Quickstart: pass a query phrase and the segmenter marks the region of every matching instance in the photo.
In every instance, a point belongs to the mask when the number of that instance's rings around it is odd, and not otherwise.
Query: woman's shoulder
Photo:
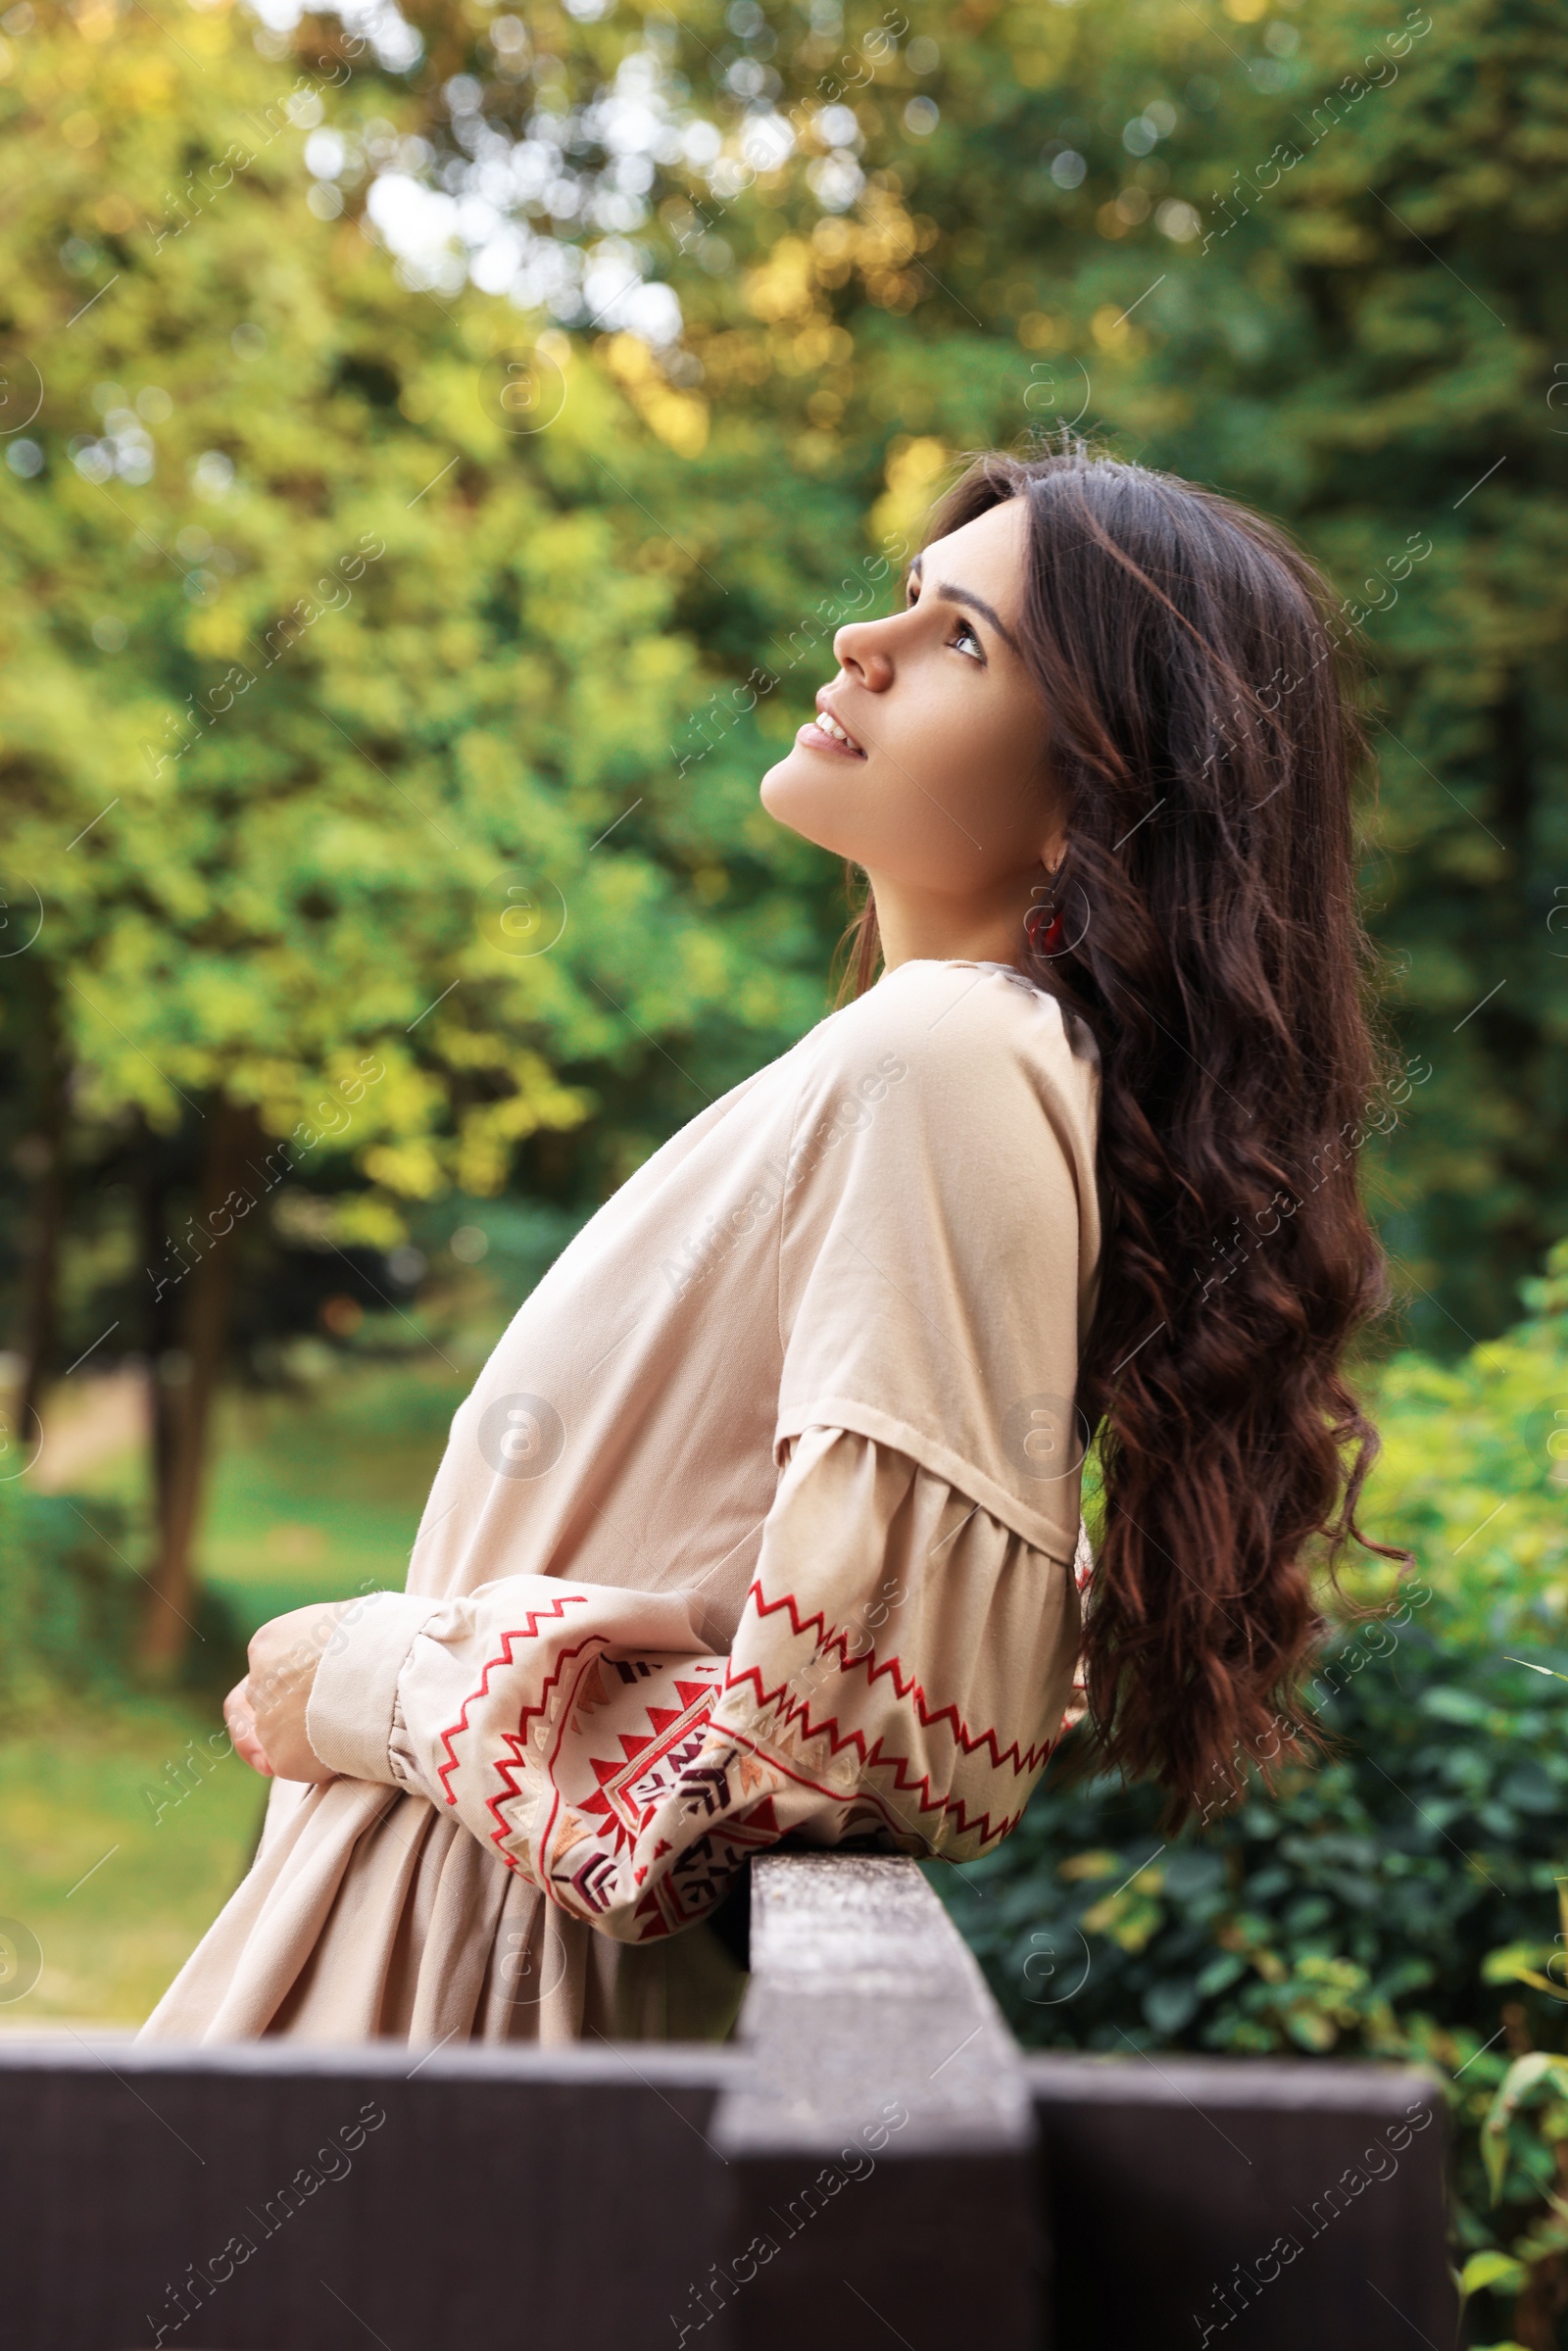
[[[822,1063],[858,1070],[865,1061],[891,1055],[917,1072],[986,1071],[1020,1062],[1037,1073],[1091,1080],[1099,1064],[1094,1043],[1083,1023],[1069,1015],[1056,998],[1034,986],[1022,973],[1001,964],[960,961],[910,960],[884,974],[874,987],[821,1024],[812,1035]]]

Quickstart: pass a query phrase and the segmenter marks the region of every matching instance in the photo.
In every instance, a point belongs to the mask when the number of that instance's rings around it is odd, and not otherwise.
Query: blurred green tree
[[[233,1320],[316,1314],[322,1268],[371,1299],[415,1203],[506,1188],[580,1215],[689,1112],[785,1044],[818,1012],[834,898],[815,853],[769,835],[754,786],[830,666],[833,626],[881,598],[930,495],[966,449],[1072,429],[1224,486],[1284,516],[1332,566],[1370,649],[1383,797],[1369,816],[1367,884],[1391,1019],[1434,1074],[1376,1177],[1413,1331],[1430,1346],[1502,1325],[1516,1279],[1564,1222],[1560,896],[1568,887],[1558,714],[1568,398],[1560,361],[1568,31],[1538,0],[1421,10],[1227,0],[1216,10],[969,0],[960,10],[702,0],[684,12],[542,0],[525,18],[448,0],[379,12],[375,45],[324,14],[281,35],[222,0],[160,25],[122,0],[26,4],[0,34],[1,407],[0,721],[6,1014],[23,1410],[81,1348],[134,1341],[174,1375],[157,1386],[163,1591],[186,1593],[205,1408]]]
[[[685,505],[708,571],[682,574],[680,615],[713,660],[744,676],[768,637],[777,565],[816,589],[856,512],[906,531],[962,451],[1070,426],[1226,489],[1284,518],[1329,565],[1366,641],[1381,798],[1368,815],[1367,891],[1389,1018],[1436,1079],[1377,1181],[1412,1333],[1440,1348],[1505,1323],[1517,1284],[1566,1222],[1568,831],[1560,649],[1568,620],[1568,320],[1564,320],[1568,25],[1544,0],[1469,0],[1440,13],[1356,0],[1216,0],[1213,8],[1059,0],[807,8],[701,0],[678,18],[639,7],[530,10],[527,24],[449,5],[411,7],[430,53],[418,84],[432,185],[448,191],[450,255],[501,282],[508,267],[498,217],[527,240],[511,267],[576,330],[592,330],[607,253],[677,289],[686,325],[676,345],[610,338],[609,363],[684,459]],[[724,746],[747,768],[786,714],[782,696]],[[405,267],[435,269],[435,224]],[[564,249],[577,270],[552,279],[548,256]]]
[[[410,294],[352,223],[318,218],[299,152],[344,64],[269,61],[231,11],[199,14],[174,36],[108,5],[49,15],[4,46],[5,391],[11,414],[0,578],[0,850],[19,947],[5,966],[15,1053],[31,1066],[29,1401],[49,1361],[65,1163],[116,1170],[115,1242],[87,1294],[162,1364],[154,1444],[160,1534],[145,1649],[161,1661],[183,1643],[207,1421],[225,1347],[236,1273],[265,1283],[290,1199],[335,1151],[359,1172],[324,1234],[338,1249],[393,1247],[403,1202],[498,1190],[528,1137],[569,1136],[651,1056],[663,1069],[637,1123],[601,1121],[588,1184],[613,1182],[658,1134],[794,1034],[821,1004],[799,917],[748,836],[756,814],[678,785],[663,751],[699,695],[692,649],[672,632],[662,538],[641,512],[645,436],[612,377],[560,337],[528,356],[549,414],[505,406],[517,314],[475,292],[454,307]],[[733,892],[722,856],[750,863]]]

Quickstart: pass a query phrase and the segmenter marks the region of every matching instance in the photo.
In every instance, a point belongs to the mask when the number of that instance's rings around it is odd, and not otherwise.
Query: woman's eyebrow
[[[938,582],[935,592],[940,598],[976,611],[986,619],[1014,654],[1023,658],[1017,640],[993,608],[983,597],[955,583]],[[921,557],[917,555],[909,568],[906,585],[912,586],[920,579],[922,568]]]
[[[938,582],[936,592],[940,598],[977,611],[992,626],[1012,651],[1021,658],[1021,650],[1014,636],[989,603],[976,593],[954,583]]]

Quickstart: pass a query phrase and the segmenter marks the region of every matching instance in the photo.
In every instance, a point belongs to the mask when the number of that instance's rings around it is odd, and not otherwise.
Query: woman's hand
[[[249,1682],[247,1677],[235,1685],[225,1699],[223,1709],[224,1719],[236,1752],[261,1776],[274,1777],[272,1767],[257,1735],[250,1701]]]
[[[311,1604],[270,1621],[250,1640],[248,1676],[231,1690],[224,1704],[224,1717],[237,1751],[260,1775],[319,1784],[336,1776],[316,1754],[307,1737],[306,1714],[318,1661],[350,1602]]]

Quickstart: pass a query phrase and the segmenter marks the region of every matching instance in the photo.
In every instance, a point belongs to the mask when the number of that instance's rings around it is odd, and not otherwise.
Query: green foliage
[[[1167,1843],[1152,1795],[1100,1780],[1061,1788],[1048,1777],[1019,1829],[986,1861],[937,1879],[1022,2039],[1041,2045],[1417,2057],[1447,2073],[1462,2137],[1460,2230],[1467,2251],[1496,2247],[1533,2277],[1567,2248],[1568,2174],[1557,2171],[1557,2147],[1568,2140],[1560,1947],[1542,1942],[1568,1871],[1568,1540],[1561,1499],[1568,1473],[1568,1247],[1531,1290],[1532,1317],[1449,1369],[1404,1355],[1387,1367],[1374,1407],[1387,1443],[1362,1514],[1370,1531],[1416,1552],[1416,1576],[1397,1587],[1377,1568],[1347,1576],[1359,1609],[1344,1611],[1310,1694],[1333,1743],[1319,1768],[1285,1774],[1274,1791],[1255,1785],[1237,1811]],[[1497,2290],[1514,2271],[1480,2267],[1471,2284]],[[1536,2037],[1547,2054],[1510,2063]]]
[[[0,1732],[7,1736],[59,1719],[62,1705],[122,1701],[135,1687],[129,1661],[140,1590],[124,1556],[124,1515],[111,1503],[78,1503],[68,1495],[37,1495],[0,1485]],[[196,1641],[184,1670],[184,1686],[208,1697],[227,1690],[243,1671],[243,1644],[236,1639],[227,1612],[216,1595],[204,1593],[199,1604]]]
[[[498,1190],[530,1137],[567,1135],[637,1074],[638,1113],[601,1122],[577,1185],[594,1197],[710,1094],[787,1043],[820,1008],[823,942],[780,892],[756,806],[675,777],[663,750],[703,694],[642,506],[666,500],[663,445],[642,434],[612,373],[558,336],[563,414],[549,432],[518,436],[487,387],[517,316],[472,294],[452,309],[413,298],[354,224],[318,219],[299,152],[322,86],[258,55],[243,20],[220,9],[172,42],[145,14],[116,24],[113,10],[55,16],[7,49],[1,93],[12,376],[41,390],[25,469],[0,470],[0,761],[7,810],[0,836],[15,928],[37,895],[46,915],[37,946],[3,969],[21,1021],[38,996],[59,1008],[81,1151],[136,1113],[155,1129],[189,1129],[217,1092],[257,1106],[267,1135],[294,1137],[306,1183],[345,1152],[371,1189],[335,1237],[390,1245],[403,1201]]]
[[[1090,2048],[1179,2043],[1207,2049],[1354,2053],[1393,2046],[1417,2009],[1457,2023],[1478,2000],[1482,1962],[1500,1943],[1533,1937],[1562,1860],[1561,1818],[1568,1786],[1568,1700],[1538,1696],[1523,1668],[1453,1642],[1438,1599],[1396,1631],[1380,1615],[1332,1645],[1324,1660],[1321,1715],[1337,1749],[1317,1770],[1288,1777],[1274,1795],[1255,1788],[1237,1812],[1195,1836],[1164,1843],[1153,1797],[1099,1783],[1038,1796],[1018,1832],[949,1890],[1022,2036]]]
[[[1,330],[12,405],[40,384],[36,471],[0,470],[0,863],[14,931],[46,906],[38,948],[0,964],[9,1050],[62,1029],[80,1182],[71,1240],[85,1346],[144,1279],[112,1195],[126,1114],[177,1132],[187,1187],[213,1093],[256,1104],[269,1137],[303,1131],[297,1182],[334,1200],[338,1246],[388,1249],[421,1200],[514,1188],[580,1214],[679,1122],[813,1019],[837,910],[821,857],[772,833],[754,789],[825,668],[834,621],[886,592],[887,557],[963,450],[1071,423],[1280,513],[1330,564],[1364,623],[1384,727],[1367,877],[1390,1013],[1434,1079],[1374,1171],[1413,1330],[1438,1351],[1504,1321],[1514,1282],[1564,1222],[1564,1025],[1553,911],[1568,845],[1560,677],[1566,450],[1558,407],[1568,32],[1543,0],[1467,0],[1439,19],[1356,0],[1209,21],[1137,0],[950,11],[612,8],[601,20],[531,10],[519,37],[446,0],[417,10],[424,61],[395,73],[328,19],[284,42],[221,0],[165,28],[123,0],[40,7],[0,52]],[[423,180],[449,225],[391,263],[367,193],[387,172]],[[608,328],[616,269],[672,284],[685,321],[673,345]],[[645,109],[651,187],[635,195],[610,132],[612,91]],[[515,302],[475,290],[448,189],[477,212],[472,276],[502,287],[515,237]],[[546,429],[519,432],[501,396],[514,367],[552,411]],[[246,1289],[266,1293],[286,1237],[252,1231]],[[313,127],[342,143],[335,181],[305,168]],[[795,141],[776,169],[746,147],[765,119]],[[570,202],[521,193],[546,151]],[[387,1073],[339,1114],[368,1056]]]
[[[686,316],[680,348],[654,358],[624,334],[600,339],[679,485],[678,616],[728,683],[768,662],[782,588],[804,622],[845,569],[857,514],[905,531],[961,452],[1069,425],[1235,493],[1285,518],[1328,564],[1366,639],[1382,793],[1368,825],[1366,886],[1389,1014],[1435,1079],[1377,1176],[1415,1334],[1438,1352],[1505,1322],[1517,1282],[1568,1221],[1560,900],[1568,888],[1568,786],[1561,665],[1568,526],[1562,288],[1568,205],[1568,24],[1544,0],[1464,0],[1438,13],[1367,0],[1206,12],[1115,0],[1077,10],[1030,0],[1002,8],[741,8],[704,0],[672,21],[624,6],[586,25],[531,14],[531,73],[454,7],[420,13],[432,59],[416,91],[443,187],[475,186],[484,170],[470,117],[446,94],[455,68],[484,84],[484,121],[534,141],[559,128],[580,213],[547,225],[541,205],[513,207],[533,233],[591,249],[595,200],[616,181],[600,101],[623,67],[675,126],[709,121],[725,144],[707,165],[662,152],[636,232],[642,269],[669,276]],[[799,707],[785,690],[725,731],[708,768],[746,776]],[[795,136],[787,159],[755,171],[758,119],[772,115]],[[557,314],[592,328],[568,293]]]
[[[1475,8],[1432,30],[1340,3],[1283,29],[1117,6],[915,22],[928,55],[853,13],[841,39],[781,12],[740,33],[716,5],[683,21],[530,19],[534,69],[521,76],[460,9],[424,8],[425,66],[402,80],[338,36],[258,44],[239,11],[202,10],[176,41],[142,12],[97,1],[40,16],[4,50],[8,379],[42,396],[24,436],[37,469],[0,472],[0,743],[7,809],[0,836],[14,923],[36,892],[47,918],[36,949],[0,966],[13,1052],[56,1033],[71,1085],[74,1181],[62,1363],[117,1321],[124,1344],[171,1345],[146,1312],[159,1250],[137,1246],[125,1116],[174,1133],[156,1181],[189,1197],[214,1093],[256,1103],[268,1136],[294,1134],[293,1179],[247,1227],[239,1324],[254,1368],[346,1278],[377,1345],[401,1328],[372,1259],[448,1193],[518,1189],[577,1216],[681,1119],[814,1016],[831,915],[819,858],[769,834],[754,785],[825,663],[833,620],[882,588],[865,537],[907,529],[956,452],[1079,414],[1084,423],[1283,511],[1363,594],[1375,662],[1394,712],[1374,897],[1434,1078],[1380,1172],[1427,1338],[1450,1333],[1422,1291],[1482,1318],[1552,1205],[1560,1089],[1549,941],[1462,1031],[1454,1023],[1515,951],[1560,834],[1559,731],[1542,655],[1561,614],[1542,286],[1556,282],[1552,152],[1561,28]],[[523,326],[514,308],[374,250],[360,210],[374,169],[423,170],[393,133],[423,130],[430,177],[485,168],[448,85],[460,68],[484,81],[486,137],[562,131],[561,172],[593,183],[593,100],[631,58],[672,122],[714,121],[734,162],[749,120],[740,70],[775,76],[797,154],[748,186],[664,155],[642,227],[644,262],[679,286],[686,332],[663,356],[564,301],[533,363],[560,413],[543,432],[514,432],[497,388]],[[305,137],[322,115],[355,159],[338,218],[304,164]],[[818,108],[853,110],[853,201],[827,190]],[[1455,503],[1490,463],[1497,417],[1533,418],[1498,477]],[[1528,37],[1535,68],[1523,107],[1499,114],[1499,80]],[[1380,41],[1378,82],[1313,108]],[[904,112],[917,91],[937,101],[941,127],[916,134]],[[1285,138],[1310,149],[1283,174],[1257,169]],[[309,1248],[300,1193],[332,1203]],[[556,250],[591,248],[592,229],[563,223]]]
[[[0,1721],[12,1726],[57,1702],[62,1690],[84,1685],[101,1692],[121,1689],[132,1610],[130,1579],[113,1576],[107,1543],[63,1496],[39,1497],[8,1485],[0,1489]]]

